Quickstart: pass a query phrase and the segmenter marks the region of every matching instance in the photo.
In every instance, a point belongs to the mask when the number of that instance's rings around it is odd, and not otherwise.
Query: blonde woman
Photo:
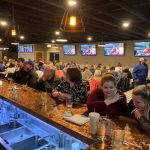
[[[138,121],[143,130],[147,132],[150,136],[150,85],[140,85],[142,86],[138,86],[133,89],[132,94],[132,99],[129,105],[129,106],[133,103],[134,108],[132,109],[131,114],[134,115],[134,116]]]

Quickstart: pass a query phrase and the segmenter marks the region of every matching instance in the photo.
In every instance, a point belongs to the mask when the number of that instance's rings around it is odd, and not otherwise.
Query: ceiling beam
[[[119,0],[111,0],[113,3],[119,6],[128,12],[134,15],[144,21],[148,23],[150,23],[150,22],[149,18],[142,14],[138,11],[134,10],[136,9],[131,6],[126,5],[128,4],[122,2]]]
[[[48,14],[56,16],[56,13],[52,11],[48,11],[43,9],[32,6],[21,2],[18,2],[14,1],[14,4],[17,5],[27,8],[37,11]],[[12,2],[9,0],[4,0],[6,1],[10,3]]]

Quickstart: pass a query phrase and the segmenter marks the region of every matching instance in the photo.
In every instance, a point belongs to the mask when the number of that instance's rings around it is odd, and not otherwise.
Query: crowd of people
[[[17,60],[7,60],[6,58],[0,62],[0,74],[1,78],[10,78],[16,83],[29,86],[30,87],[42,91],[51,93],[51,96],[59,101],[63,102],[67,99],[71,99],[75,102],[86,104],[87,108],[89,112],[97,112],[101,114],[99,115],[113,117],[123,115],[133,117],[138,121],[141,127],[145,131],[150,134],[150,86],[147,82],[148,72],[148,66],[144,58],[140,58],[138,64],[133,68],[133,72],[131,73],[128,67],[122,67],[121,64],[107,68],[100,64],[96,66],[87,64],[83,67],[82,67],[74,62],[66,63],[58,63],[60,62],[53,63],[49,63],[40,61],[39,63],[35,62],[31,60],[26,61],[22,58],[18,58]],[[134,88],[132,92],[132,98],[128,104],[124,92],[129,90],[132,88]],[[133,78],[133,84],[129,81]]]

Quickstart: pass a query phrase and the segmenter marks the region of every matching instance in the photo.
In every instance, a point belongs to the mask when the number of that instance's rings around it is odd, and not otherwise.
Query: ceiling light
[[[81,8],[75,7],[76,8],[72,7],[68,7],[70,8],[66,8],[61,21],[60,28],[59,27],[60,31],[67,32],[85,32],[85,29],[82,17]],[[69,2],[69,6],[70,5],[72,6],[76,4],[76,1],[74,0],[70,0]]]
[[[92,37],[88,37],[88,41],[91,41],[92,39]]]
[[[50,41],[53,43],[55,43],[55,40]]]
[[[125,28],[128,28],[130,24],[129,22],[125,22],[121,25]]]
[[[148,34],[149,38],[150,36],[150,31]]]
[[[70,26],[76,26],[76,16],[70,16]]]
[[[0,39],[0,42],[2,42],[2,39]]]
[[[58,31],[55,32],[56,35],[60,35],[60,32]]]
[[[3,26],[7,26],[7,22],[5,21],[0,21],[0,24]]]
[[[16,29],[14,27],[11,31],[11,35],[14,36],[16,36]]]
[[[51,44],[48,44],[47,47],[52,47]]]
[[[11,45],[19,45],[19,43],[15,42],[17,43],[13,42],[15,43],[11,43]]]
[[[20,36],[20,39],[23,40],[24,40],[25,37],[24,36]]]
[[[78,3],[74,0],[69,0],[68,2],[69,6],[74,6]]]
[[[69,40],[65,39],[56,39],[57,42],[67,42]]]
[[[104,47],[106,45],[104,44],[98,44],[98,47]]]

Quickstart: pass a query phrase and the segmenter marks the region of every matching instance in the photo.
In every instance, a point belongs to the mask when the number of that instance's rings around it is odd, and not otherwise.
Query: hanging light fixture
[[[85,29],[81,14],[81,9],[76,7],[76,1],[71,0],[67,3],[71,6],[70,7],[66,9],[62,18],[60,26],[60,30],[66,32],[85,32]]]
[[[17,34],[15,26],[14,12],[14,0],[12,0],[12,23],[11,34],[12,36],[16,36]]]

